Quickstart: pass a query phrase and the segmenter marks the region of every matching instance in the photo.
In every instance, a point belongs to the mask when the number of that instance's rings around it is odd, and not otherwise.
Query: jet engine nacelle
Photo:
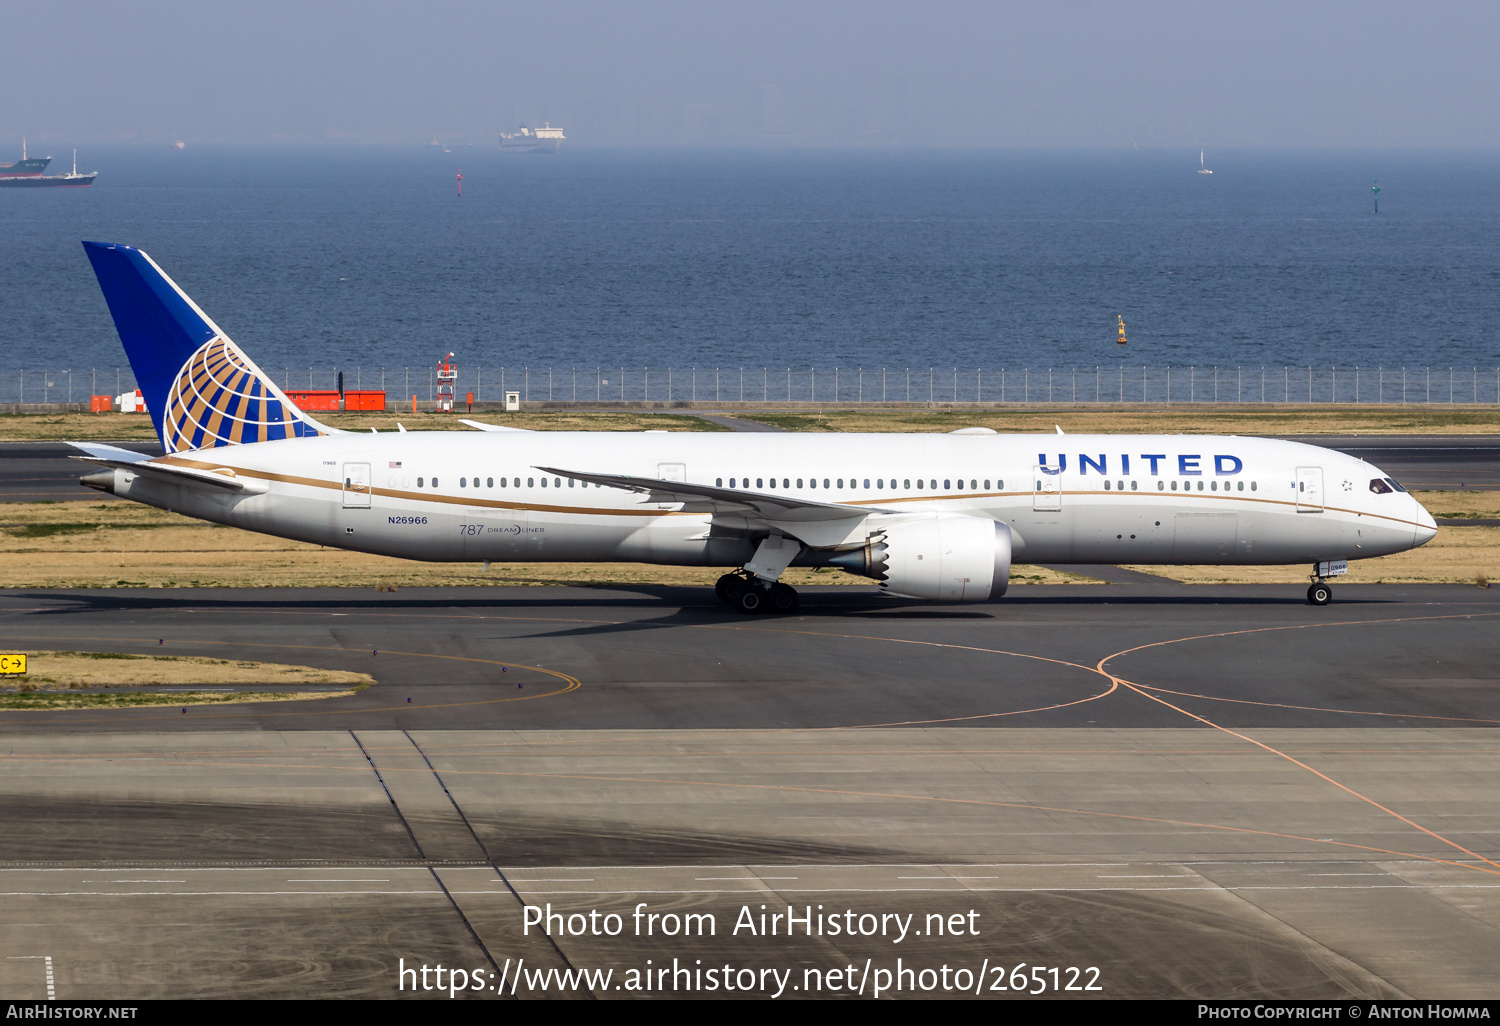
[[[1011,566],[1012,540],[1009,525],[983,518],[952,514],[933,514],[925,517],[903,518],[898,522],[878,527],[860,550],[841,553],[827,561],[879,581],[881,589],[904,597],[955,602],[979,602],[1000,598],[1007,589]]]

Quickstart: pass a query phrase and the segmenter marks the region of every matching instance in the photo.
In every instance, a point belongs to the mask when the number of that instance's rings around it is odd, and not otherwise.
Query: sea
[[[80,378],[74,399],[131,377],[80,240],[116,241],[144,248],[250,356],[286,386],[328,388],[343,370],[347,384],[426,392],[433,365],[451,351],[462,372],[461,389],[549,376],[590,392],[646,373],[653,398],[671,367],[678,399],[687,380],[776,381],[778,375],[840,376],[840,389],[876,373],[972,377],[1102,367],[1128,381],[1138,368],[1278,368],[1490,368],[1500,363],[1500,153],[1210,150],[1201,175],[1198,150],[610,150],[566,145],[555,155],[504,153],[493,147],[86,147],[78,168],[100,174],[90,190],[0,190],[0,402],[61,389],[66,371]],[[60,150],[51,171],[64,170],[72,155]],[[1116,344],[1122,316],[1129,344]]]

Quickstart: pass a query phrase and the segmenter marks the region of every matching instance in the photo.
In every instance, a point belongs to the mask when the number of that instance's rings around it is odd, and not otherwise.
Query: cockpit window
[[[1406,489],[1392,478],[1386,478],[1383,480],[1397,492],[1406,492]]]
[[[1394,491],[1385,480],[1380,478],[1370,480],[1369,487],[1372,493],[1379,494],[1385,494]]]

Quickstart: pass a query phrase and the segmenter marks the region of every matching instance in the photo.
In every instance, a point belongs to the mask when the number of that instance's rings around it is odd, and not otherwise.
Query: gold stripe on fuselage
[[[644,510],[528,503],[371,487],[370,495],[402,500],[501,510],[550,512],[590,516],[626,516],[649,517],[703,515],[662,509]],[[1025,498],[1034,492],[980,492],[848,501],[847,506],[888,505],[904,503],[1011,498]],[[1295,508],[1296,502],[1258,497],[1180,493],[1129,493],[1130,499],[1191,500],[1214,500]],[[342,491],[342,482],[233,468],[238,476],[267,481]],[[1324,510],[1387,521],[1413,528],[1423,526],[1417,522],[1382,514],[1325,505]],[[175,456],[166,456],[150,461],[202,470],[222,469],[225,464],[190,460]],[[1096,491],[1062,491],[1059,496],[1097,496],[1122,497],[1127,493]],[[1033,512],[1061,513],[1062,509]]]

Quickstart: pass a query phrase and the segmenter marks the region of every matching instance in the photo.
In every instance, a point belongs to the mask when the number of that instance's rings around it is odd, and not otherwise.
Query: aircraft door
[[[1034,511],[1060,511],[1062,498],[1061,487],[1061,473],[1056,469],[1035,465],[1033,469],[1034,494],[1033,507]]]
[[[347,509],[352,508],[369,508],[371,504],[371,465],[367,463],[344,463],[343,468],[343,507]]]
[[[661,480],[676,482],[686,482],[685,464],[679,463],[659,463],[657,477]],[[658,503],[660,508],[670,508],[677,504],[669,502]]]
[[[1297,512],[1322,512],[1324,508],[1323,485],[1323,471],[1321,467],[1297,467]]]

